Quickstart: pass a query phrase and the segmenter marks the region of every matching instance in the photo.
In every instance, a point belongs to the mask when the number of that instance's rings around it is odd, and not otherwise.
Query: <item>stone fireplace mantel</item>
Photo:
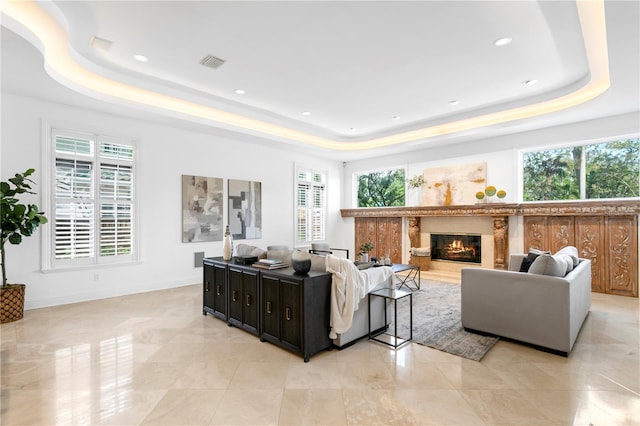
[[[569,202],[523,203],[519,204],[513,203],[482,203],[470,205],[438,206],[391,207],[371,208],[341,209],[341,217],[412,217],[435,216],[475,216],[479,215],[488,216],[551,216],[602,215],[608,216],[640,214],[640,200],[623,200],[621,201],[591,201]]]
[[[608,200],[564,202],[522,203],[480,203],[471,205],[395,207],[341,209],[341,217],[367,218],[404,217],[409,218],[409,237],[412,247],[419,247],[420,223],[419,218],[431,216],[455,216],[459,217],[468,216],[489,216],[493,218],[494,253],[494,269],[506,269],[508,253],[508,225],[510,216],[612,216],[635,215],[640,214],[640,199],[628,200],[608,201]]]

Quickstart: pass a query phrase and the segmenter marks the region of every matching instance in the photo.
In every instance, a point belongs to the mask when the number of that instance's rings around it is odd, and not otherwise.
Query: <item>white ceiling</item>
[[[605,93],[581,105],[545,115],[369,150],[350,152],[347,145],[561,97],[585,85],[591,75],[578,10],[574,1],[438,1],[247,2],[199,1],[56,1],[41,4],[66,30],[73,58],[83,67],[103,77],[338,142],[348,148],[335,150],[307,146],[320,154],[345,160],[493,136],[640,110],[640,2],[605,2],[606,34],[611,85]],[[2,91],[107,109],[157,113],[151,109],[96,94],[54,75],[60,82],[83,94],[73,93],[43,74],[43,56],[23,39],[2,28]],[[257,135],[260,141],[284,142],[278,138],[223,123],[197,121],[197,125]],[[2,24],[33,42],[34,37],[21,25],[4,15]],[[227,62],[214,71],[198,63],[208,53]],[[93,36],[113,42],[108,50],[90,45]],[[500,37],[512,37],[512,43],[500,48],[493,44]],[[147,63],[134,60],[135,53],[148,57]],[[89,101],[84,93],[105,102]],[[533,85],[522,84],[529,79],[538,81]]]

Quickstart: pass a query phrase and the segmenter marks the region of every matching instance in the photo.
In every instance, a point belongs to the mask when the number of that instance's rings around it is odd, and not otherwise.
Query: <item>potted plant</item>
[[[36,171],[32,168],[27,170],[22,174],[16,174],[13,178],[0,182],[0,228],[1,232],[0,247],[2,278],[2,285],[0,289],[0,323],[12,322],[21,319],[24,315],[24,302],[25,284],[8,284],[6,273],[5,249],[8,244],[19,245],[24,237],[31,236],[40,224],[46,223],[47,219],[35,204],[23,204],[19,202],[19,196],[24,193],[35,194],[31,189],[31,184],[36,184],[29,177]]]
[[[366,262],[368,262],[369,254],[369,253],[374,247],[372,243],[371,242],[367,242],[363,244],[362,244],[359,250],[359,253],[361,257],[361,261]]]

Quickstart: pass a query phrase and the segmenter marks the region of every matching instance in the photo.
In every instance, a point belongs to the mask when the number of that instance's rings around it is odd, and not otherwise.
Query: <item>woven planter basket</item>
[[[25,285],[23,284],[10,284],[7,286],[0,288],[0,323],[6,323],[16,321],[22,319],[24,315]]]

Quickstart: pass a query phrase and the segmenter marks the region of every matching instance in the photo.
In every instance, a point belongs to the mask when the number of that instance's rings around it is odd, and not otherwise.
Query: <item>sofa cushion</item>
[[[324,255],[319,255],[311,253],[310,255],[311,259],[311,271],[322,272],[326,272],[326,256]]]
[[[546,275],[559,277],[563,277],[573,269],[573,260],[570,255],[564,254],[551,255],[549,254],[540,254],[534,261],[530,267],[528,272],[532,274]]]
[[[292,250],[288,249],[268,249],[267,252],[267,257],[270,258],[275,259],[279,259],[283,261],[289,265],[291,265],[291,260]]]
[[[547,252],[535,249],[530,249],[528,254],[526,258],[524,259],[523,260],[519,270],[519,272],[528,272],[531,266],[537,257],[538,257],[542,254],[550,254],[550,252]]]

